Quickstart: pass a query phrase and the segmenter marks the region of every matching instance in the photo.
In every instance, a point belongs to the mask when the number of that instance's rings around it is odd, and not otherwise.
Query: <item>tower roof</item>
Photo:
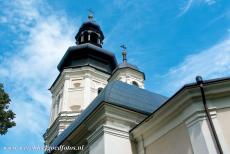
[[[122,53],[123,61],[123,62],[116,67],[113,71],[112,74],[113,74],[117,71],[121,69],[129,68],[138,72],[142,73],[144,76],[145,79],[145,74],[141,71],[140,71],[138,67],[134,65],[127,62],[127,56],[126,47],[124,45],[120,46],[124,49]]]
[[[101,39],[103,40],[104,39],[104,35],[99,25],[94,21],[87,21],[83,23],[80,28],[78,32],[75,37],[76,41],[78,39],[82,32],[84,32],[85,30],[89,30],[94,31],[100,34],[101,34]]]
[[[88,21],[84,22],[81,26],[78,32],[75,37],[76,41],[76,44],[78,44],[91,43],[97,46],[102,47],[103,42],[104,38],[104,35],[100,27],[93,19],[93,15],[89,15],[88,17]]]
[[[67,68],[73,68],[86,66],[90,66],[103,72],[108,74],[112,74],[113,70],[117,67],[117,61],[114,54],[102,48],[102,42],[104,38],[104,37],[103,33],[100,27],[93,19],[93,15],[91,13],[88,17],[88,21],[84,22],[79,29],[79,30],[75,37],[77,46],[73,46],[68,49],[63,57],[57,67],[60,72],[64,69]]]
[[[112,74],[113,70],[117,67],[117,61],[114,54],[111,52],[99,47],[89,43],[79,45],[70,47],[69,48],[61,60],[57,67],[59,71],[61,71],[65,68],[74,68],[78,67],[89,66],[94,67],[94,68],[99,70],[108,74]]]
[[[130,64],[130,63],[125,62],[120,64],[119,64],[117,68],[115,69],[129,68],[139,71],[139,68],[135,65]],[[114,69],[114,71],[115,71],[115,70]]]

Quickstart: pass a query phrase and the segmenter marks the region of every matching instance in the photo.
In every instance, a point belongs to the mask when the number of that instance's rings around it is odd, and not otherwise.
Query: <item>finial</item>
[[[203,84],[203,81],[202,76],[196,76],[196,81],[198,85]]]
[[[127,49],[125,45],[124,44],[120,46],[123,50],[122,53],[123,59],[123,63],[127,62],[126,54],[127,56],[126,49]]]
[[[88,9],[88,20],[90,21],[94,20],[93,19],[94,11],[93,13],[92,9]]]

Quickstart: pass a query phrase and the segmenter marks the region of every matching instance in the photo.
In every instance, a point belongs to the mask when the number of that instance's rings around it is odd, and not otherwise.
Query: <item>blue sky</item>
[[[61,58],[69,46],[74,45],[74,37],[77,32],[79,27],[87,18],[87,10],[90,8],[94,9],[96,22],[100,24],[105,35],[104,48],[114,52],[119,62],[121,61],[121,52],[120,45],[124,43],[127,47],[128,57],[128,62],[137,65],[146,75],[146,80],[145,85],[146,89],[169,96],[176,92],[181,86],[187,83],[193,82],[196,75],[201,75],[206,79],[229,76],[230,74],[230,0],[176,0],[172,2],[171,0],[147,0],[143,1],[139,0],[134,1],[116,0],[112,1],[100,0],[88,1],[90,0],[18,0],[10,1],[0,0],[0,41],[0,80],[4,85],[12,100],[11,108],[16,112],[16,120],[17,126],[9,130],[8,134],[4,136],[0,136],[0,154],[16,153],[13,151],[2,150],[2,146],[42,146],[43,142],[42,135],[47,127],[48,123],[51,102],[49,90],[47,90],[58,74],[56,67]],[[18,154],[27,153],[44,153],[41,151],[17,151]]]

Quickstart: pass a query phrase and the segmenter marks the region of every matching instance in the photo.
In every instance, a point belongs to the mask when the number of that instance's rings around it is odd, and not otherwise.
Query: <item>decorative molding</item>
[[[48,128],[43,136],[45,140],[46,144],[48,144],[49,145],[60,133],[64,131],[64,129],[66,129],[69,125],[70,124],[73,122],[80,113],[73,112],[69,112],[65,111],[67,112],[60,112],[55,120],[49,128]]]
[[[84,125],[88,127],[88,131],[92,132],[91,133],[87,138],[88,142],[89,145],[94,143],[97,139],[101,137],[102,135],[107,134],[119,137],[121,138],[130,139],[129,130],[146,117],[146,115],[145,115],[116,106],[110,104],[104,103],[98,108],[84,124]]]
[[[127,130],[123,130],[120,128],[116,128],[112,126],[104,125],[99,126],[92,134],[91,132],[91,134],[88,138],[87,136],[88,145],[90,146],[92,144],[98,139],[105,134],[108,134],[122,138],[129,139],[129,132]]]
[[[144,123],[138,127],[134,130],[131,132],[135,135],[133,137],[141,135],[144,131],[145,132],[149,129],[151,129],[153,125],[157,126],[156,123],[158,122],[162,123],[162,121],[170,121],[173,115],[180,114],[182,114],[182,119],[184,119],[183,121],[191,116],[196,112],[203,111],[203,105],[201,101],[200,92],[198,88],[194,87],[195,88],[186,89],[183,91],[177,94],[177,96],[175,97],[166,104],[151,116],[148,119],[148,123]],[[222,103],[213,102],[212,100],[208,99],[206,103],[210,106],[210,102],[213,106],[208,108],[210,108],[211,111],[217,109],[218,109],[222,106],[226,107],[230,107],[230,104],[225,103],[225,105]],[[214,91],[209,91],[205,94],[208,96],[214,93]],[[215,90],[214,87],[213,90]]]
[[[204,111],[196,111],[198,112],[194,112],[190,117],[185,120],[185,123],[187,127],[190,127],[198,122],[203,121],[207,119],[206,115]],[[210,109],[211,112],[210,113],[212,119],[216,118],[217,116],[217,112],[212,109],[215,109],[216,111],[216,108]]]
[[[204,136],[203,140],[206,145],[206,148],[209,152],[214,150],[212,149],[216,147],[212,144],[212,139],[210,133],[209,128],[205,126],[206,120],[206,116],[204,112],[204,109],[199,90],[197,87],[185,88],[162,107],[158,110],[140,125],[131,132],[133,137],[137,141],[138,145],[137,146],[140,151],[141,145],[140,147],[141,141],[141,136],[144,136],[145,141],[143,146],[145,147],[152,143],[180,124],[184,124],[187,126],[188,130],[197,127],[196,129],[200,128],[199,132]],[[230,88],[223,84],[220,85],[211,86],[210,84],[211,88],[206,85],[205,90],[207,98],[207,103],[209,107],[209,111],[213,120],[218,119],[217,110],[224,108],[230,108],[229,100]],[[188,136],[189,134],[192,141],[190,132],[188,131]],[[215,122],[215,127],[219,127],[218,126]],[[223,141],[220,136],[221,142]],[[196,125],[201,125],[199,127]]]
[[[88,145],[90,146],[92,144],[99,138],[104,134],[103,127],[103,125],[102,125],[99,127],[92,133],[87,137]]]
[[[107,79],[111,76],[107,74],[97,70],[96,69],[89,66],[83,66],[85,67],[75,68],[69,68],[65,69],[61,72],[59,78],[58,76],[56,83],[51,87],[51,91],[53,94],[54,89],[58,89],[59,85],[65,81],[63,81],[68,75],[67,79],[69,79],[75,77],[83,76],[83,75],[88,73],[92,76],[94,76],[99,80],[107,81]]]
[[[122,138],[130,139],[129,138],[129,131],[125,130],[127,129],[121,129],[123,128],[116,127],[109,125],[105,125],[103,126],[104,134],[108,134]]]

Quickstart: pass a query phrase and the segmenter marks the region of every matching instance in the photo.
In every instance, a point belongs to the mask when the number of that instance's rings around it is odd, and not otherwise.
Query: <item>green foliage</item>
[[[15,117],[15,113],[14,113],[10,110],[9,109],[9,105],[11,101],[8,95],[4,90],[3,86],[0,82],[0,134],[3,135],[7,133],[8,129],[9,128],[10,128],[16,125],[16,124],[13,120]]]

